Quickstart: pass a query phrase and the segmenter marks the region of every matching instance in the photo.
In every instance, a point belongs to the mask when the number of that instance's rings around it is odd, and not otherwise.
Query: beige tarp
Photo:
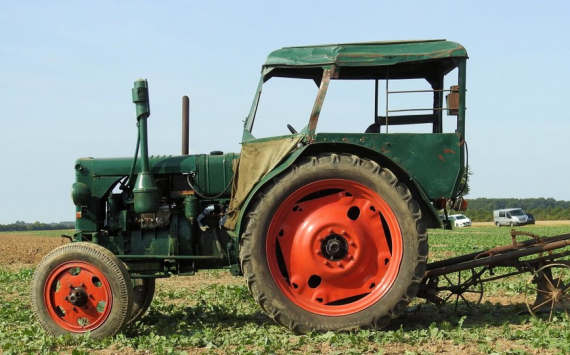
[[[232,197],[228,211],[228,218],[224,226],[230,229],[235,229],[241,208],[254,186],[271,171],[289,154],[294,150],[303,136],[299,136],[289,137],[277,140],[247,143],[243,142],[239,160],[234,161],[234,177],[232,189]]]

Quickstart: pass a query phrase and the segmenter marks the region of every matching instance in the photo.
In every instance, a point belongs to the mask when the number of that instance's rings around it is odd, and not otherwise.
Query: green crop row
[[[364,330],[355,332],[296,335],[273,323],[257,306],[240,278],[224,283],[211,283],[216,279],[226,280],[226,271],[219,270],[202,272],[190,277],[177,277],[157,283],[157,291],[149,312],[139,321],[117,336],[100,340],[90,339],[89,335],[52,337],[46,335],[33,318],[29,302],[29,290],[33,269],[16,270],[0,265],[0,349],[2,354],[168,354],[314,354],[436,354],[440,353],[463,354],[563,354],[570,353],[570,319],[563,313],[555,316],[551,323],[525,313],[524,292],[525,284],[530,275],[523,274],[485,284],[484,299],[476,309],[461,307],[456,311],[452,301],[440,308],[420,299],[414,301],[407,312],[381,331]],[[430,231],[430,259],[438,260],[512,243],[508,228],[470,227],[451,231]],[[568,233],[568,227],[549,227],[530,226],[519,228],[544,236]]]

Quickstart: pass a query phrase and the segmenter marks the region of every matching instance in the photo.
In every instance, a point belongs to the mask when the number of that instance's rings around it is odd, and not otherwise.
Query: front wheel
[[[241,239],[241,258],[243,271],[252,294],[263,309],[277,322],[299,333],[315,330],[338,330],[383,327],[402,312],[415,295],[424,273],[427,256],[427,232],[419,206],[406,186],[390,171],[369,160],[346,154],[323,154],[304,159],[277,178],[268,183],[258,195],[246,221],[246,230]]]
[[[53,250],[39,263],[33,276],[31,297],[33,313],[43,329],[51,335],[56,336],[68,333],[76,335],[90,332],[92,339],[115,335],[127,324],[131,314],[133,299],[133,288],[127,268],[112,252],[98,245],[84,242],[64,245]]]
[[[132,312],[130,317],[129,324],[134,323],[141,319],[146,312],[150,306],[152,302],[155,291],[155,278],[137,278],[132,280],[133,288],[133,303]]]

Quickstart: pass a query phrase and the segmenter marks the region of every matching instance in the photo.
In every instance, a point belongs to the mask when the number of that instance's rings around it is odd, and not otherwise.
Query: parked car
[[[535,224],[535,218],[533,214],[526,213],[527,217],[527,223],[525,224]]]
[[[507,209],[502,209],[493,211],[494,222],[497,227],[504,225],[508,225],[513,226],[523,225],[527,224],[527,216],[521,208],[511,208]]]
[[[455,227],[467,227],[472,225],[472,221],[467,217],[465,215],[459,214],[449,215],[450,222],[451,220]]]

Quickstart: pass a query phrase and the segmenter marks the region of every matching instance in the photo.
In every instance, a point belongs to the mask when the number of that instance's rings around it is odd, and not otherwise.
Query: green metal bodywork
[[[438,197],[453,196],[456,181],[460,172],[458,167],[461,163],[461,145],[460,138],[455,134],[392,134],[388,135],[368,134],[348,134],[342,135],[326,133],[320,133],[315,136],[314,143],[340,143],[361,146],[376,152],[395,163],[425,192],[427,196]]]
[[[291,66],[299,67],[304,66],[325,66],[329,65],[352,66],[391,66],[406,63],[423,62],[431,60],[457,58],[467,58],[467,53],[464,47],[454,42],[443,40],[425,40],[421,41],[397,41],[371,42],[292,47],[286,47],[272,52],[267,59],[263,68]]]
[[[263,141],[268,138],[257,139],[251,132],[255,122],[257,107],[262,95],[263,84],[274,77],[312,80],[320,87],[305,131],[304,145],[298,150],[311,149],[310,146],[319,146],[318,150],[325,151],[349,150],[387,164],[397,171],[400,177],[413,187],[423,203],[422,207],[431,227],[438,227],[440,222],[433,204],[437,200],[452,200],[459,197],[465,162],[465,108],[467,51],[460,44],[444,40],[421,41],[375,42],[295,47],[287,47],[271,52],[262,69],[262,74],[248,118],[244,125],[243,141],[252,142]],[[402,80],[406,79],[425,79],[434,89],[434,109],[431,114],[416,116],[410,115],[389,117],[397,124],[434,123],[434,132],[430,134],[395,133],[387,134],[364,134],[318,132],[318,123],[322,107],[326,104],[326,92],[335,80]],[[458,69],[458,101],[456,130],[451,133],[442,133],[442,126],[444,107],[443,78],[454,69]],[[295,159],[287,159],[282,166],[276,168],[280,173]],[[389,121],[387,117],[376,116],[377,122]],[[293,156],[301,156],[302,152],[296,151]],[[260,181],[260,186],[270,179]],[[259,187],[251,191],[253,196]]]
[[[238,183],[248,175],[234,172],[254,170],[262,162],[247,158],[248,150],[243,149],[241,153],[158,156],[135,158],[78,159],[75,166],[76,180],[71,189],[77,215],[75,241],[91,241],[105,246],[124,260],[135,277],[161,277],[173,272],[190,273],[201,268],[228,267],[237,274],[239,237],[243,227],[243,220],[254,196],[267,182],[284,171],[301,157],[321,152],[348,152],[368,158],[388,167],[406,183],[419,201],[430,227],[441,225],[433,203],[440,200],[452,200],[459,197],[465,162],[465,72],[467,53],[460,44],[443,40],[428,41],[384,42],[327,45],[282,48],[270,54],[262,68],[261,77],[248,118],[245,122],[242,142],[250,148],[270,149],[265,156],[270,157],[281,152],[277,162],[272,162],[269,169],[246,184]],[[335,133],[318,131],[320,112],[326,101],[327,89],[338,80],[397,80],[402,79],[426,79],[434,90],[434,111],[420,116],[406,115],[385,117],[375,114],[377,125],[420,123],[433,123],[433,133]],[[255,137],[252,132],[263,85],[273,77],[308,79],[320,86],[312,111],[307,113],[307,125],[300,133],[275,137]],[[453,132],[445,133],[441,130],[444,110],[443,77],[454,69],[458,71],[457,129]],[[215,205],[234,210],[235,223],[229,228],[216,228],[220,215],[207,215],[208,225],[200,225],[197,220],[206,207]],[[138,212],[134,195],[137,191],[146,194],[143,210]],[[150,182],[143,182],[137,189],[137,182],[147,169],[148,178],[156,183],[156,191]],[[146,130],[139,131],[139,142],[146,142]],[[133,93],[139,119],[140,98]],[[236,195],[245,196],[237,205],[231,206]]]

